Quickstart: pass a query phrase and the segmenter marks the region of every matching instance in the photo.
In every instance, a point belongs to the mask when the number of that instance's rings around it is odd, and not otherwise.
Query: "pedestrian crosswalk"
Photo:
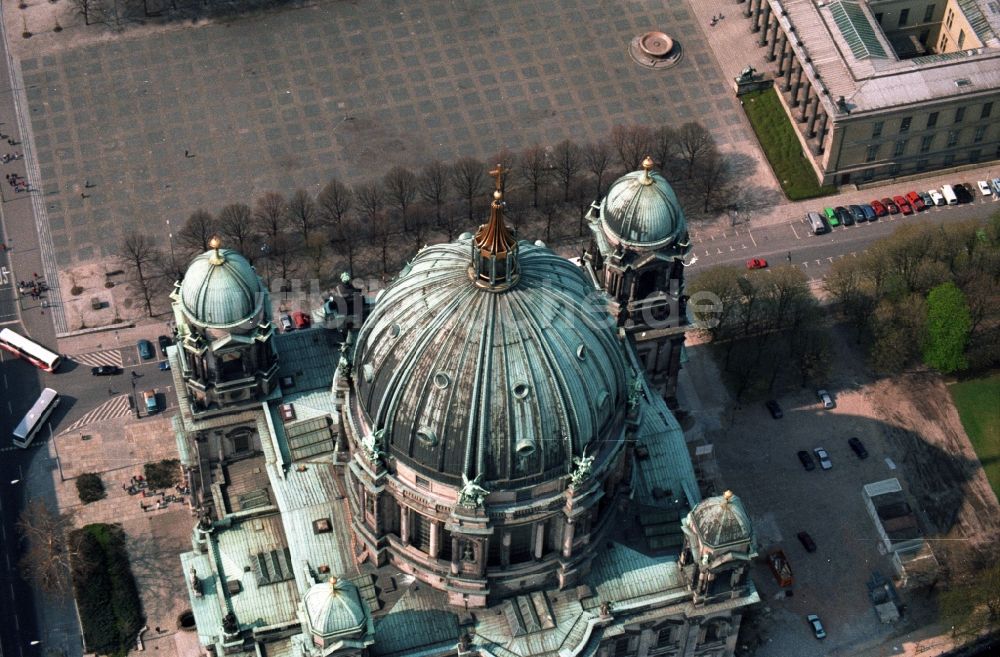
[[[64,432],[69,432],[74,431],[86,425],[99,421],[121,417],[130,416],[131,410],[128,394],[122,394],[107,401],[87,413],[68,427]]]
[[[115,349],[74,355],[71,356],[71,359],[84,365],[93,366],[107,365],[119,367],[123,367],[123,362],[122,355],[120,350]]]

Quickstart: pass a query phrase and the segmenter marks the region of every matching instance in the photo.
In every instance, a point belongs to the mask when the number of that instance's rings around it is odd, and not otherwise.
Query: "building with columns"
[[[733,0],[741,8],[750,32],[770,67],[775,86],[820,181],[825,184],[857,184],[1000,160],[1000,56],[1000,13],[989,9],[987,0]]]
[[[586,654],[602,657],[725,657],[732,656],[743,610],[760,600],[745,566],[757,555],[753,529],[740,499],[732,494],[702,499],[685,436],[664,398],[679,365],[683,331],[643,340],[639,334],[666,311],[643,315],[642,292],[658,310],[668,296],[681,297],[687,226],[669,184],[647,164],[617,181],[591,219],[596,251],[577,262],[559,256],[542,243],[522,240],[505,223],[501,166],[485,223],[451,242],[424,247],[367,308],[361,323],[338,330],[317,328],[272,336],[277,361],[276,388],[206,416],[197,414],[177,348],[170,351],[177,388],[186,392],[174,428],[200,518],[192,533],[192,550],[180,556],[201,644],[215,655],[553,657]],[[224,437],[239,426],[253,433],[249,451],[226,451]],[[210,271],[196,260],[179,287],[201,287]]]

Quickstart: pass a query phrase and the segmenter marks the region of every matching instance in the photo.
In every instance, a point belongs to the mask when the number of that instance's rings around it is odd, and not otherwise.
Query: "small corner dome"
[[[714,548],[750,541],[753,536],[752,524],[740,498],[728,490],[721,496],[717,496],[706,499],[696,505],[690,514],[690,522],[705,544]]]
[[[180,288],[180,296],[185,312],[195,323],[211,327],[230,327],[246,321],[256,314],[262,302],[264,288],[254,269],[240,253],[228,249],[214,248],[195,257],[188,267]]]
[[[683,211],[671,186],[658,172],[652,171],[652,162],[649,157],[643,163],[643,169],[627,173],[612,184],[601,204],[601,222],[608,237],[627,246],[655,249],[675,243],[687,242],[687,228]]]
[[[367,622],[367,617],[361,603],[360,597],[356,586],[348,580],[332,578],[330,581],[313,584],[305,594],[303,601],[312,632],[326,638],[355,633],[363,629]]]

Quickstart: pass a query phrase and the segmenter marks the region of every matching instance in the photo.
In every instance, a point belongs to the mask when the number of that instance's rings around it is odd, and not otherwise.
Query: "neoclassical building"
[[[777,90],[818,176],[823,184],[857,184],[1000,160],[1000,27],[1000,14],[988,0],[759,0],[736,0],[773,77]]]
[[[669,184],[647,164],[617,181],[591,216],[594,246],[579,262],[564,259],[540,242],[522,240],[505,224],[500,166],[489,215],[477,230],[423,249],[373,301],[359,326],[336,331],[319,328],[272,336],[278,367],[275,390],[257,389],[253,407],[234,405],[230,413],[199,416],[192,404],[198,390],[185,384],[194,371],[175,368],[176,387],[189,395],[176,426],[179,447],[202,515],[192,534],[192,550],[181,556],[201,643],[214,654],[531,657],[660,655],[722,657],[733,654],[742,611],[759,600],[746,568],[757,552],[753,528],[738,496],[701,497],[683,433],[666,402],[676,384],[684,322],[661,334],[662,321],[683,313],[683,263],[688,250],[686,224]],[[214,431],[225,436],[232,426],[252,426],[256,440],[247,454],[215,450]],[[208,270],[196,260],[180,287],[201,288]]]

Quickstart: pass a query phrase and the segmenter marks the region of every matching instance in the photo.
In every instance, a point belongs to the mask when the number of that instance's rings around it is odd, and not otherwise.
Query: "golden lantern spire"
[[[221,239],[218,235],[213,235],[210,239],[208,244],[211,250],[214,250],[214,254],[209,257],[210,262],[215,265],[222,265],[225,261],[225,257],[220,253]]]
[[[653,180],[650,174],[650,172],[654,166],[654,162],[650,156],[646,156],[642,162],[641,165],[644,171],[644,175],[641,181],[645,185],[649,185],[653,183]]]
[[[496,180],[488,223],[480,226],[473,240],[473,257],[475,268],[475,278],[479,284],[491,287],[501,286],[506,287],[516,281],[517,271],[516,253],[517,249],[517,241],[506,225],[503,216],[504,204],[502,200],[503,176],[507,171],[500,163],[488,173]]]

